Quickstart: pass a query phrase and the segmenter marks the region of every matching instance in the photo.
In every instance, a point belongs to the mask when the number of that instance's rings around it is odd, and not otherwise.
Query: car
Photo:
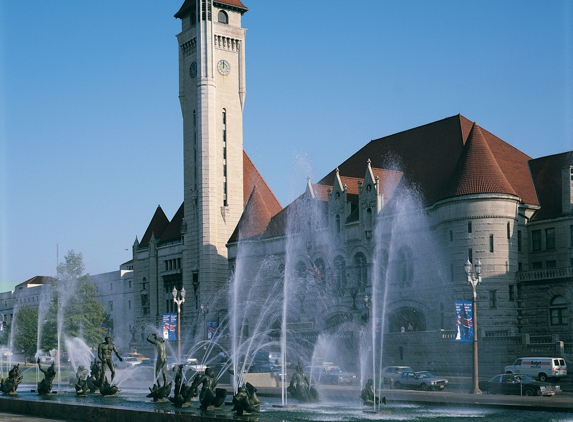
[[[357,379],[356,374],[342,371],[337,365],[316,365],[314,366],[308,366],[304,368],[304,372],[309,378],[311,383],[341,385],[352,385],[356,383]]]
[[[406,371],[409,372],[413,372],[412,368],[408,366],[387,366],[382,369],[381,376],[384,377],[384,383],[387,384],[390,382],[390,379],[395,380],[401,373]]]
[[[276,373],[280,372],[280,367],[276,365],[269,363],[264,363],[266,364],[260,363],[262,364],[253,364],[249,367],[248,372],[253,373],[263,373],[276,372]]]
[[[407,388],[420,389],[424,391],[431,390],[436,390],[441,391],[449,384],[447,379],[435,377],[430,371],[403,371],[398,377],[394,379],[394,388]]]
[[[479,381],[479,388],[488,394],[513,394],[529,396],[552,396],[562,391],[560,386],[545,382],[537,381],[531,376],[524,374],[520,375],[514,374],[499,374],[487,381]]]
[[[122,366],[125,368],[129,368],[130,369],[142,364],[142,361],[137,359],[137,358],[132,356],[123,357],[123,359]]]

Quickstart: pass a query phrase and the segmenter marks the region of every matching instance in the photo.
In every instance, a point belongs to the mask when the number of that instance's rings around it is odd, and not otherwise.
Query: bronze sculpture
[[[369,378],[364,388],[361,392],[361,397],[364,405],[372,406],[381,402],[386,405],[386,397],[381,398],[375,393],[374,389],[373,380]]]
[[[44,379],[38,383],[37,390],[38,394],[51,394],[52,386],[56,373],[55,369],[55,365],[54,361],[46,370],[41,367],[41,361],[38,357],[37,362],[39,370],[44,374]]]
[[[234,396],[232,401],[233,403],[233,408],[232,410],[236,412],[236,415],[240,416],[244,414],[259,413],[261,400],[259,400],[256,394],[257,389],[251,384],[247,382],[239,387],[237,392]]]
[[[111,372],[111,381],[113,382],[115,375],[115,367],[112,358],[112,352],[114,352],[119,360],[123,361],[117,350],[116,346],[111,342],[111,337],[106,335],[105,341],[98,346],[98,357],[102,363],[102,369],[105,376],[106,365],[108,366]]]
[[[191,388],[197,388],[200,384],[202,387],[198,397],[201,404],[201,408],[206,409],[210,406],[219,407],[224,403],[227,395],[227,389],[216,388],[217,382],[215,378],[215,374],[213,368],[207,367],[204,374],[197,374],[194,379]]]
[[[310,383],[307,375],[304,373],[302,365],[299,363],[296,367],[296,371],[293,375],[289,387],[287,387],[287,391],[297,400],[303,402],[316,402],[320,400],[318,393],[314,385],[310,385]]]
[[[4,394],[15,395],[19,384],[22,382],[23,376],[19,368],[19,364],[17,364],[9,371],[8,378],[2,378],[0,381],[0,389]]]
[[[187,407],[191,405],[191,398],[197,396],[197,386],[193,387],[191,383],[183,383],[183,367],[185,367],[182,364],[178,365],[175,377],[174,396],[168,399],[177,407]]]

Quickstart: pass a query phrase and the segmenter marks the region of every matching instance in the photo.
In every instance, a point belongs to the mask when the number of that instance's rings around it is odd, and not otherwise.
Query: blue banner
[[[168,340],[177,341],[177,327],[178,321],[176,313],[170,313],[168,314],[163,314],[162,324],[163,338],[164,340]]]
[[[218,321],[207,321],[206,324],[207,336],[207,340],[213,340],[217,337],[218,325]]]
[[[472,301],[455,301],[456,319],[456,325],[455,330],[456,332],[455,341],[464,342],[470,342],[474,340],[473,314],[473,310]]]

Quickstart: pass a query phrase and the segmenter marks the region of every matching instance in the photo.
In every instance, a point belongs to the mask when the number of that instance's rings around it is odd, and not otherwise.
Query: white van
[[[541,381],[545,381],[549,378],[557,378],[567,376],[567,368],[565,360],[559,357],[522,357],[524,358],[519,358],[511,365],[505,367],[505,373],[512,374],[526,374],[538,379]]]

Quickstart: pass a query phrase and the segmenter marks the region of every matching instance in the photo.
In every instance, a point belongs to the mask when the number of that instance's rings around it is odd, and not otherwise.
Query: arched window
[[[354,256],[355,278],[356,285],[361,291],[368,285],[367,262],[365,255],[360,252]]]
[[[411,249],[406,246],[402,246],[398,252],[397,269],[398,282],[401,288],[407,287],[411,286],[413,278],[413,255]]]
[[[300,261],[296,264],[295,271],[297,279],[302,280],[304,280],[306,278],[307,272],[307,268],[304,262]]]
[[[221,10],[221,11],[218,12],[218,21],[219,23],[228,24],[228,16],[226,12]]]
[[[568,304],[565,298],[561,296],[556,296],[551,300],[549,309],[550,317],[550,326],[563,326],[568,324]]]
[[[346,272],[346,266],[345,259],[341,256],[336,256],[333,262],[334,270],[334,280],[335,284],[334,288],[336,296],[342,296],[347,283]]]

